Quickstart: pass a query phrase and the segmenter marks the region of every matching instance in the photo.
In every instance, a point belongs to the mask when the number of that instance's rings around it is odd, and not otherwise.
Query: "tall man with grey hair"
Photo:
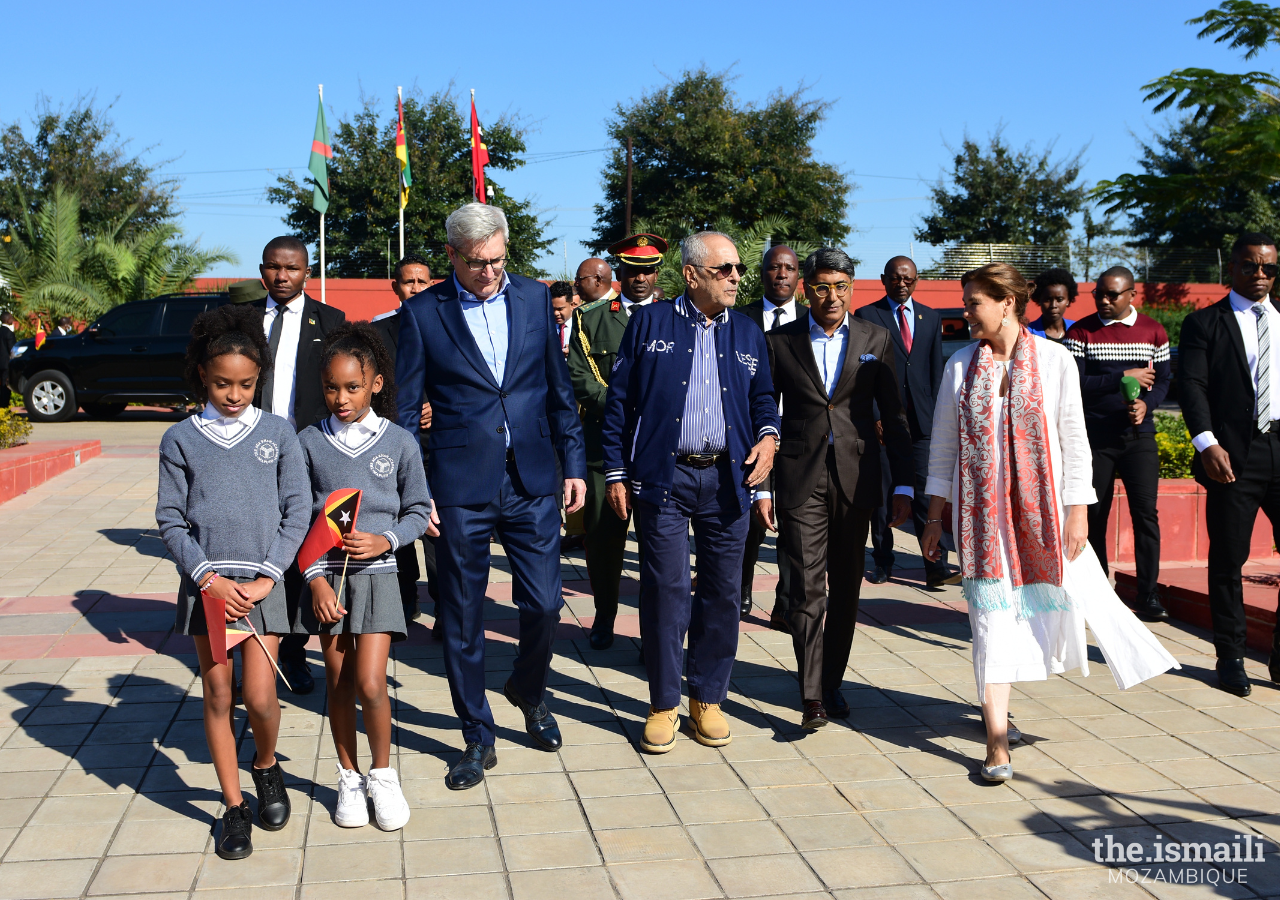
[[[559,497],[562,487],[567,512],[576,512],[584,503],[586,470],[583,434],[545,284],[506,272],[508,225],[501,208],[469,202],[445,220],[453,275],[405,302],[396,364],[399,424],[417,435],[423,390],[433,409],[427,473],[439,515],[437,562],[442,594],[436,610],[443,621],[446,669],[454,708],[462,723],[467,749],[445,778],[449,789],[473,788],[496,763],[494,718],[485,696],[484,603],[490,564],[490,535],[497,532],[512,568],[512,598],[519,610],[519,647],[512,674],[503,688],[506,699],[521,710],[534,745],[553,752],[563,744],[559,729],[543,700],[562,603],[559,546]],[[557,461],[564,474],[563,486],[558,482]]]
[[[688,289],[673,302],[652,304],[634,311],[616,355],[605,404],[603,455],[609,505],[624,520],[633,504],[644,553],[640,576],[640,610],[651,705],[640,746],[650,753],[665,753],[675,745],[683,672],[687,672],[690,717],[695,739],[709,747],[729,744],[732,732],[719,707],[726,697],[738,639],[741,567],[752,499],[749,493],[769,475],[780,431],[763,332],[745,316],[732,310],[744,269],[733,241],[722,233],[706,232],[688,236],[682,244],[683,275]],[[688,533],[692,523],[699,570],[696,593],[691,599]],[[689,661],[683,662],[686,631]]]

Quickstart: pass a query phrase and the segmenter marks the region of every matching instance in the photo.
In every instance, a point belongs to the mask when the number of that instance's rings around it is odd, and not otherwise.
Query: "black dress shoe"
[[[771,612],[769,622],[770,629],[791,635],[792,630],[786,617],[782,614],[775,610]]]
[[[563,535],[560,540],[560,550],[562,554],[571,550],[583,549],[585,535]]]
[[[589,645],[591,649],[600,651],[609,649],[614,644],[614,620],[597,616],[593,622],[589,637]]]
[[[1236,659],[1218,659],[1216,667],[1220,689],[1229,693],[1243,697],[1249,696],[1251,692],[1251,685],[1245,671],[1243,658]]]
[[[258,805],[258,815],[260,826],[266,831],[279,831],[286,826],[290,818],[291,806],[286,790],[282,771],[277,760],[270,768],[262,769],[251,767],[251,773],[257,793]]]
[[[807,701],[803,703],[802,728],[808,730],[814,730],[827,724],[828,716],[822,701]]]
[[[470,743],[466,748],[461,758],[450,769],[446,776],[446,786],[451,790],[465,790],[480,784],[484,778],[484,771],[494,768],[497,762],[496,747]]]
[[[227,860],[238,860],[250,856],[252,852],[251,831],[252,814],[247,801],[243,799],[239,806],[228,807],[221,820],[222,830],[217,842],[215,851],[218,857]]]
[[[558,725],[544,703],[531,706],[516,694],[508,681],[504,686],[504,695],[512,705],[520,709],[525,718],[527,732],[541,749],[549,751],[556,751],[562,747],[563,743]]]
[[[839,689],[835,690],[824,692],[823,704],[829,717],[846,718],[850,716],[850,707],[843,697]]]
[[[278,664],[287,681],[287,685],[291,692],[297,695],[311,694],[315,686],[315,681],[306,662],[297,660],[279,659]]]
[[[1167,621],[1169,617],[1168,613],[1162,605],[1158,591],[1152,591],[1147,597],[1138,601],[1134,608],[1135,615],[1144,622],[1156,622]]]
[[[444,640],[443,628],[441,619],[437,616],[432,627],[431,632],[432,640],[438,643],[442,643]]]
[[[888,582],[891,576],[892,568],[888,567],[876,566],[873,574],[870,580],[872,584],[883,584]]]
[[[752,594],[749,588],[743,592],[740,609],[740,619],[745,620],[749,617],[753,609],[753,601]]]
[[[926,586],[931,587],[939,587],[945,585],[950,585],[959,584],[963,578],[962,574],[959,570],[952,572],[947,566],[944,566],[933,569],[927,570],[926,575]]]

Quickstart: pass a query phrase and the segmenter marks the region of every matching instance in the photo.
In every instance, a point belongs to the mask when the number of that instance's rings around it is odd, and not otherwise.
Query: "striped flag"
[[[400,165],[400,206],[403,210],[407,205],[410,187],[412,183],[410,164],[407,148],[407,141],[404,123],[404,117],[402,100],[398,97],[398,124],[395,143],[395,153]]]
[[[308,168],[314,179],[312,206],[316,211],[322,214],[326,213],[329,205],[330,189],[327,171],[327,161],[332,158],[331,136],[326,123],[322,98],[318,106],[318,112]]]
[[[471,144],[474,194],[477,202],[486,203],[484,167],[490,161],[487,147],[483,142],[483,133],[479,123],[474,98],[474,89],[471,93]]]
[[[39,351],[47,340],[47,334],[42,319],[37,318],[37,328],[34,337],[34,348]]]

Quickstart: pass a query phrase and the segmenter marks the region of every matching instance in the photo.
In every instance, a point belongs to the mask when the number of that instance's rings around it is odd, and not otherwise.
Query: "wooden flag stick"
[[[251,621],[246,616],[245,621],[248,625],[253,636],[257,641],[278,675],[284,682],[288,688],[292,693],[293,689],[287,679],[283,674],[276,661],[266,647],[264,642]]]
[[[345,579],[347,571],[347,566],[350,559],[350,553],[345,551],[344,566],[340,580],[340,584],[336,599],[338,607],[341,608],[341,599],[342,593],[345,583]]]

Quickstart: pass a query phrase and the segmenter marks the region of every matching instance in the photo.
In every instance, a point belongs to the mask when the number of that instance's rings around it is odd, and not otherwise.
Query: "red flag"
[[[215,663],[224,664],[228,663],[230,650],[253,635],[252,630],[242,630],[241,623],[248,625],[247,619],[242,619],[230,624],[225,621],[225,603],[202,590],[201,597],[206,623],[212,657]]]
[[[34,348],[37,350],[41,349],[47,339],[47,335],[42,320],[38,319],[37,322],[37,329],[34,338]]]
[[[486,196],[484,168],[489,162],[489,157],[487,147],[483,142],[483,134],[477,115],[474,98],[474,91],[472,91],[471,101],[471,144],[474,196],[477,202],[486,203]]]
[[[318,515],[300,549],[297,558],[299,570],[304,572],[319,558],[333,549],[343,546],[343,536],[355,529],[362,491],[354,489],[342,489],[331,493],[326,500],[323,511]]]

